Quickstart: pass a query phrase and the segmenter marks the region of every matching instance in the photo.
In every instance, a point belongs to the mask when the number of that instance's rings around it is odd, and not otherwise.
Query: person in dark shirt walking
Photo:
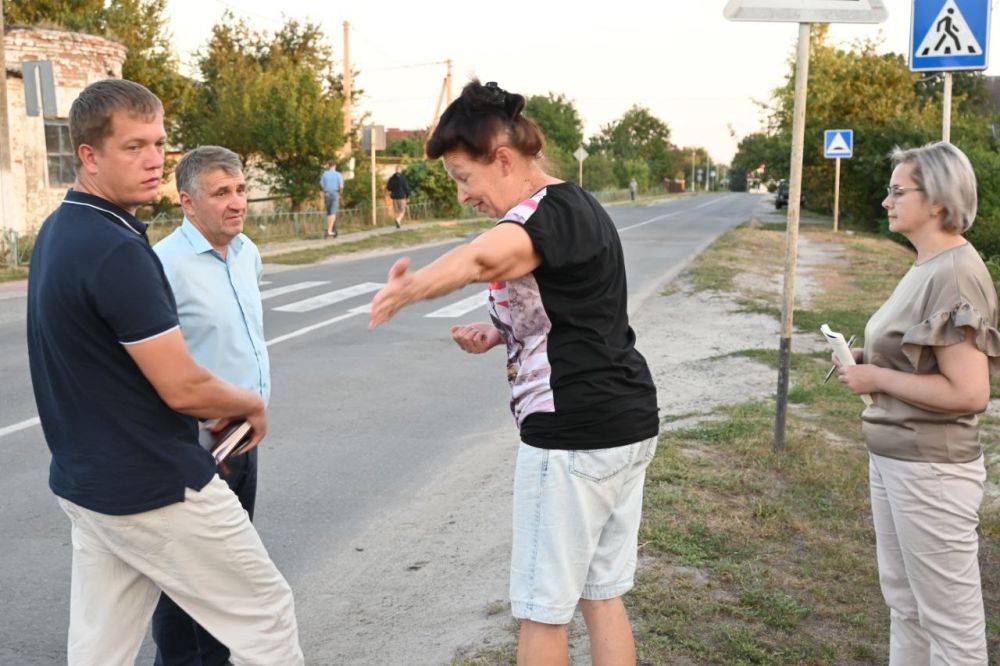
[[[396,165],[395,172],[389,179],[387,185],[392,201],[395,225],[397,229],[401,228],[401,222],[406,213],[408,200],[411,194],[410,186],[407,179],[400,166]]]
[[[386,285],[373,299],[370,328],[384,324],[402,307],[421,300],[439,297],[475,282],[488,283],[491,322],[452,327],[452,339],[467,353],[483,353],[502,343],[506,348],[506,374],[511,387],[511,410],[521,433],[515,471],[510,590],[512,614],[520,620],[518,664],[568,664],[567,627],[579,603],[588,627],[594,664],[635,663],[635,646],[622,597],[633,586],[645,471],[655,452],[659,425],[655,386],[628,321],[624,256],[617,230],[599,202],[575,184],[551,177],[539,165],[545,139],[535,122],[521,115],[525,100],[496,86],[473,81],[444,113],[426,148],[429,158],[444,158],[445,168],[457,184],[459,200],[498,220],[497,226],[413,273],[406,257],[391,267]]]

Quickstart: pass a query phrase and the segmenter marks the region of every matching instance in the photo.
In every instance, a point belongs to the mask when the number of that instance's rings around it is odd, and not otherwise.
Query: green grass
[[[499,647],[481,651],[472,656],[457,657],[451,661],[451,666],[514,666],[516,663],[516,646],[512,645],[506,645]]]
[[[5,282],[23,280],[28,278],[28,270],[22,267],[12,268],[0,267],[0,283]]]
[[[294,265],[310,264],[330,257],[371,250],[391,248],[402,248],[439,240],[465,238],[468,234],[484,231],[495,226],[493,221],[482,221],[462,223],[444,223],[435,226],[416,229],[405,229],[391,233],[371,236],[362,239],[344,242],[334,242],[314,248],[267,256],[265,262],[272,263]]]

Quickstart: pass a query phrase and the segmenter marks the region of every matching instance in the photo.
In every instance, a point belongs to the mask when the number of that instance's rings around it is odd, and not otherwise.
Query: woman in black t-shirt
[[[490,322],[451,327],[454,341],[468,353],[483,353],[504,342],[512,411],[522,436],[515,469],[514,520],[510,591],[513,615],[522,620],[518,654],[530,663],[564,663],[568,660],[566,628],[579,601],[590,631],[595,663],[624,663],[635,658],[631,630],[621,597],[633,584],[645,469],[655,450],[658,422],[655,390],[646,362],[635,348],[635,336],[628,322],[624,259],[617,230],[600,204],[577,186],[549,176],[539,163],[545,140],[536,123],[522,115],[524,97],[501,90],[495,83],[471,82],[445,112],[426,147],[429,158],[443,157],[446,170],[457,184],[459,200],[498,220],[496,227],[413,273],[404,257],[391,268],[386,286],[373,299],[370,328],[380,326],[407,304],[444,295],[474,282],[488,282]]]

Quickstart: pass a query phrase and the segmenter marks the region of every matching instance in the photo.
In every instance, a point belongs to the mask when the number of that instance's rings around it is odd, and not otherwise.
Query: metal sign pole
[[[952,72],[948,71],[944,73],[944,87],[942,117],[942,140],[950,143],[951,131],[952,89],[953,81],[953,77]]]
[[[5,52],[4,43],[5,35],[4,31],[3,2],[0,0],[0,70],[3,74],[3,78],[0,82],[0,250],[8,240],[8,224],[7,205],[11,203],[7,186],[12,182],[11,165],[11,148],[9,130]],[[18,260],[16,249],[12,249],[13,266],[17,266]]]
[[[371,131],[371,190],[372,206],[371,219],[372,226],[377,226],[376,181],[376,145],[375,128],[373,124]]]
[[[837,157],[835,160],[835,181],[834,204],[833,227],[835,234],[838,230],[839,216],[839,202],[840,178],[841,158]]]
[[[785,431],[787,414],[791,345],[793,322],[796,265],[802,183],[802,171],[810,45],[811,23],[799,23],[795,83],[795,89],[792,132],[791,166],[786,237],[786,246],[781,335],[779,349],[779,373],[777,393],[777,404],[773,447],[776,452],[783,451],[785,444]]]

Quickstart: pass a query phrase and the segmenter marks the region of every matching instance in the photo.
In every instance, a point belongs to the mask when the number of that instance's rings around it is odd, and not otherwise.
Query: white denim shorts
[[[548,450],[521,443],[517,455],[513,499],[513,537],[510,584],[511,609],[514,617],[549,624],[569,623],[580,599],[596,600],[613,599],[633,588],[645,471],[655,452],[657,437],[632,445],[596,450]]]

